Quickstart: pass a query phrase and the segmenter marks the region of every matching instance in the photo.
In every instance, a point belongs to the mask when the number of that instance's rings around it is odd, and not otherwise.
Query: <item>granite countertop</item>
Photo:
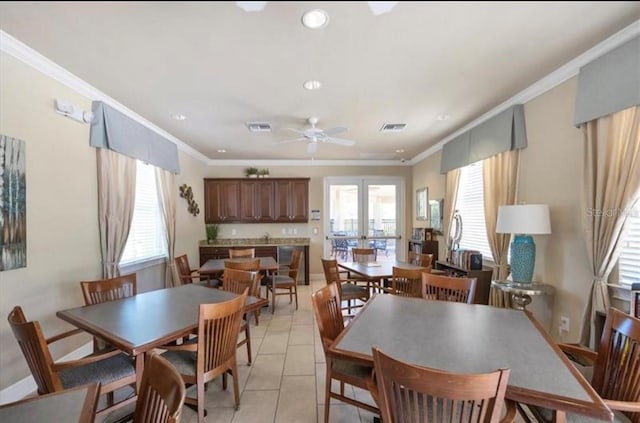
[[[263,237],[259,238],[243,238],[221,239],[214,240],[214,243],[210,244],[205,240],[200,241],[199,245],[203,247],[240,246],[308,246],[310,243],[310,238],[270,238],[267,240]]]

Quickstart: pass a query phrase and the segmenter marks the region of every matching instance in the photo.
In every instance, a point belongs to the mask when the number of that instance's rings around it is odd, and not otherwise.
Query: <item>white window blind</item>
[[[154,166],[138,161],[137,166],[135,207],[130,231],[120,264],[121,266],[166,256],[166,249],[164,233],[165,229],[160,207],[156,185]]]
[[[455,209],[459,211],[461,217],[463,230],[460,244],[460,248],[470,250],[476,250],[481,252],[484,260],[494,260],[487,239],[483,198],[483,169],[482,162],[475,163],[461,168],[461,172],[457,199]]]
[[[640,201],[637,201],[634,208],[630,212],[625,223],[625,237],[623,241],[623,245],[619,259],[619,280],[621,284],[640,283]]]

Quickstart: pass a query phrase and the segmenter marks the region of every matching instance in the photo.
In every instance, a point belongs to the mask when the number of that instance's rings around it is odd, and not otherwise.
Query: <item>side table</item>
[[[555,289],[552,285],[536,282],[526,283],[522,283],[506,280],[493,280],[490,285],[499,290],[506,292],[510,292],[512,300],[514,303],[514,308],[521,310],[526,310],[526,306],[531,303],[532,299],[531,296],[542,295],[554,295]]]

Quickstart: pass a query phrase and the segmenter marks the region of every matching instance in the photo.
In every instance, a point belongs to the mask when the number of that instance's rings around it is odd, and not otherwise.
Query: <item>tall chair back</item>
[[[133,296],[137,294],[137,278],[135,273],[114,278],[89,281],[81,281],[80,283],[85,303],[85,305],[91,305]]]
[[[409,251],[408,260],[409,258],[409,263],[417,265],[424,267],[429,267],[433,265],[432,260],[433,262],[433,254],[421,253],[417,253],[413,251]]]
[[[260,258],[255,258],[257,259],[252,259],[240,261],[225,260],[224,263],[225,270],[230,269],[250,271],[258,271],[260,267]]]
[[[377,250],[374,248],[352,248],[353,261],[356,262],[362,263],[375,262],[377,259]]]
[[[393,266],[392,273],[391,293],[395,295],[408,297],[421,298],[423,297],[422,286],[422,269],[410,269],[400,268]]]
[[[434,369],[412,365],[390,357],[374,347],[373,351],[374,365],[378,391],[377,395],[383,420],[387,423],[412,422],[456,422],[499,423],[510,371],[506,369],[480,374],[456,374]]]
[[[477,280],[476,278],[461,278],[451,277],[423,272],[422,275],[423,291],[423,295],[425,299],[444,301],[457,302],[472,304],[474,302]]]
[[[185,398],[185,388],[183,380],[175,367],[168,361],[155,352],[146,357],[144,370],[138,395],[133,421],[135,423],[178,423]]]
[[[326,354],[328,349],[331,344],[344,329],[344,325],[343,316],[341,310],[341,300],[337,283],[328,283],[327,285],[312,294],[312,302],[314,313],[322,342],[323,348]]]
[[[247,249],[229,249],[229,257],[232,258],[254,258],[255,256],[255,248],[249,248]]]
[[[237,294],[241,294],[246,290],[248,290],[248,295],[253,296],[257,296],[258,289],[261,275],[258,271],[253,271],[241,270],[230,268],[226,268],[224,272],[222,286],[223,290],[236,293]]]

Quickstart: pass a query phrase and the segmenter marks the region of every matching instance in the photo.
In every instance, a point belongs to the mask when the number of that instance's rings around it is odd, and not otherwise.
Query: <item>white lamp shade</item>
[[[526,234],[530,235],[539,234],[551,234],[549,211],[548,205],[538,204],[522,204],[520,205],[509,205],[499,206],[496,228],[496,233]]]

